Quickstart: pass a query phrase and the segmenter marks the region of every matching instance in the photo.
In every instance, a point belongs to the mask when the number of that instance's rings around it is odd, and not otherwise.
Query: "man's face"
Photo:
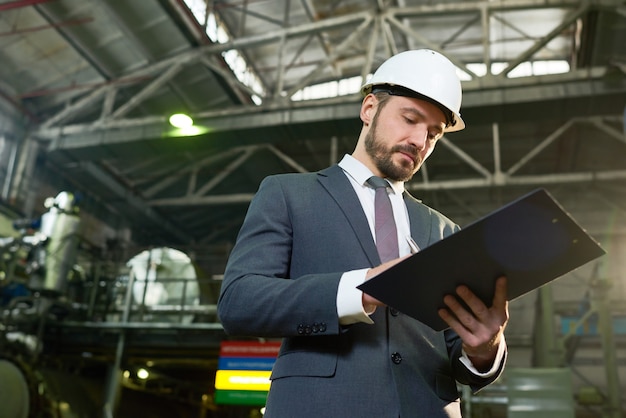
[[[436,106],[428,102],[417,99],[400,96],[392,96],[383,104],[379,104],[364,142],[366,151],[380,172],[387,178],[398,181],[405,181],[410,180],[433,150],[436,142],[443,134],[445,126],[445,117],[442,111]]]

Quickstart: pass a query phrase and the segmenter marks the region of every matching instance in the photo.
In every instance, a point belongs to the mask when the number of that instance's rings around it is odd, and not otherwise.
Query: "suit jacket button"
[[[305,333],[305,326],[303,324],[299,324],[297,328],[297,329],[298,334],[302,334],[301,335]]]
[[[394,308],[390,308],[390,310],[389,311],[392,316],[397,317],[399,315],[399,311],[398,310]]]
[[[327,328],[326,324],[323,322],[319,324],[319,331],[321,332],[325,332]]]
[[[318,323],[314,323],[312,327],[312,332],[314,333],[318,333],[319,331],[319,325]]]
[[[391,354],[391,359],[394,364],[400,364],[402,360],[402,356],[397,352],[395,352]]]
[[[306,325],[304,328],[304,332],[306,335],[310,335],[312,333],[312,329],[310,325]]]

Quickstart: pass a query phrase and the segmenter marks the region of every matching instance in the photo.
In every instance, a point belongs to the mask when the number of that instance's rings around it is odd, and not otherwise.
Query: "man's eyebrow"
[[[419,115],[417,116],[425,117],[425,114],[421,111],[413,107],[409,106],[408,106],[401,107],[401,110],[407,112],[413,113]]]

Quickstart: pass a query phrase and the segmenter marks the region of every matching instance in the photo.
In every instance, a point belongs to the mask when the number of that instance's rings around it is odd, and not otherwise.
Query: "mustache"
[[[418,148],[412,145],[408,144],[400,144],[402,145],[397,145],[393,147],[392,147],[391,151],[394,152],[401,152],[408,155],[412,156],[413,159],[416,163],[419,157],[419,152]]]

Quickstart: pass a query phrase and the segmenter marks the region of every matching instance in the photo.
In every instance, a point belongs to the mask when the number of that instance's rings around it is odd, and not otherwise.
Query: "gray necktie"
[[[379,177],[373,176],[367,180],[368,184],[375,189],[375,229],[376,245],[382,263],[399,257],[399,253],[397,235],[397,231],[390,199],[386,189],[391,186],[387,181]]]

